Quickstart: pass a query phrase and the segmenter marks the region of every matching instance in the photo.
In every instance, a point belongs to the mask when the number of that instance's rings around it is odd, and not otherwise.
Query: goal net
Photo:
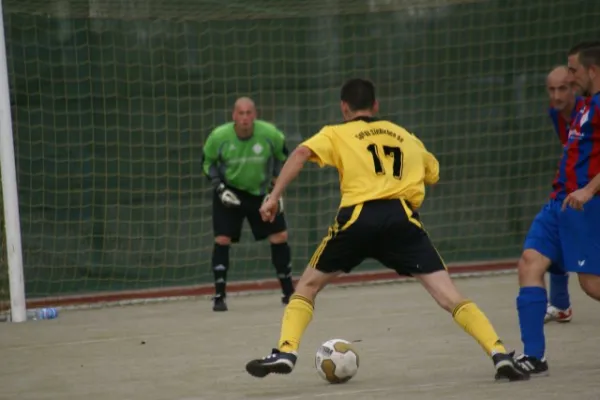
[[[556,63],[564,63],[567,47],[596,33],[600,11],[594,2],[578,0],[529,0],[254,0],[221,2],[210,0],[4,0],[8,65],[16,149],[27,297],[34,298],[206,284],[211,282],[212,223],[210,186],[201,172],[202,143],[211,129],[229,119],[234,98],[244,95],[255,99],[261,118],[275,122],[285,133],[291,149],[325,124],[340,121],[338,94],[342,81],[353,76],[370,77],[377,85],[382,115],[415,132],[441,160],[441,183],[430,190],[421,215],[441,254],[450,264],[516,258],[530,221],[547,196],[560,148],[546,115],[545,75]],[[339,201],[337,173],[309,166],[287,192],[286,203],[295,275],[302,269],[333,219]],[[275,277],[267,243],[254,243],[246,226],[241,243],[232,249],[231,276],[232,281],[252,281]],[[366,263],[358,271],[382,268],[376,263]]]

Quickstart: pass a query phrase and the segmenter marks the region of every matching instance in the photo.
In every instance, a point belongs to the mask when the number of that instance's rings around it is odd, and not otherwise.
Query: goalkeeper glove
[[[237,195],[231,190],[226,187],[224,183],[219,183],[216,188],[216,192],[220,200],[225,206],[230,207],[235,207],[240,205],[241,203]]]
[[[282,213],[284,210],[284,206],[283,197],[280,197],[278,201],[278,213]],[[263,200],[263,204],[269,199],[270,195],[271,194],[266,194]]]

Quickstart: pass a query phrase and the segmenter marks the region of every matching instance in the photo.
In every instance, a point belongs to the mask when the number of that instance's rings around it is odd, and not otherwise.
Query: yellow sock
[[[487,353],[491,356],[497,353],[506,353],[506,350],[490,322],[485,315],[473,301],[464,301],[455,307],[452,313],[454,320],[470,335],[480,344]]]
[[[298,351],[299,345],[302,337],[305,331],[312,319],[314,307],[313,302],[302,296],[293,294],[284,312],[279,343],[279,350],[283,352],[294,352]]]

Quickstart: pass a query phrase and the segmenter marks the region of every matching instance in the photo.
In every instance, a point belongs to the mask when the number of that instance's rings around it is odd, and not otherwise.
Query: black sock
[[[292,280],[291,261],[291,250],[288,243],[281,243],[279,244],[271,244],[271,248],[272,262],[276,270],[278,278],[280,282],[283,294],[286,296],[290,296],[294,291]]]
[[[229,265],[229,245],[220,245],[216,243],[214,245],[212,257],[212,266],[214,278],[215,290],[216,297],[225,297],[226,293],[227,272]]]

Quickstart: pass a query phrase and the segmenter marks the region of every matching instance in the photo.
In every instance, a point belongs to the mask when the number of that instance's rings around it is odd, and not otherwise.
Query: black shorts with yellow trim
[[[348,273],[366,259],[371,258],[377,260],[387,267],[394,270],[400,275],[408,276],[432,273],[447,268],[431,241],[420,220],[418,213],[412,211],[405,200],[395,200],[375,200],[353,206],[340,208],[334,223],[329,229],[328,233],[314,253],[310,261],[309,266],[325,273],[330,273],[342,271]]]

